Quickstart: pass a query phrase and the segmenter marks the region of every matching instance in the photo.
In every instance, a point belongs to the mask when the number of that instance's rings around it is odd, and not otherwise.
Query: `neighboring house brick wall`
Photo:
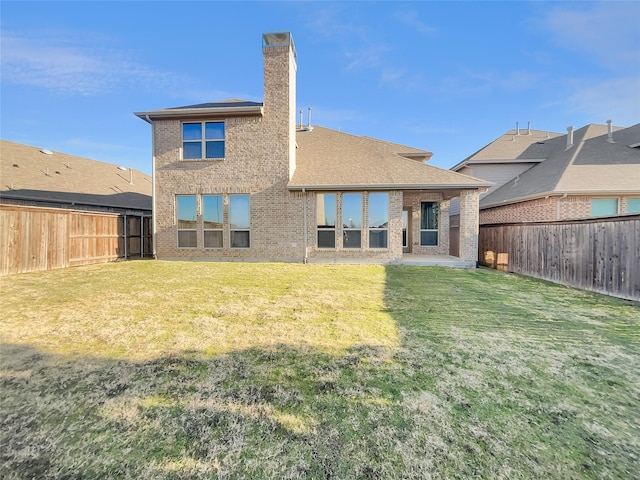
[[[619,203],[619,214],[628,214],[627,203],[629,198],[636,198],[631,196],[602,195],[598,196],[586,196],[570,195],[568,196],[555,196],[516,203],[503,206],[484,209],[480,211],[480,224],[491,224],[548,221],[583,219],[591,217],[591,202],[593,198],[617,198]]]

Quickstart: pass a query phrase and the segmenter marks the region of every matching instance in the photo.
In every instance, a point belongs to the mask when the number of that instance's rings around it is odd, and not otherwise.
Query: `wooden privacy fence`
[[[0,205],[0,275],[115,261],[122,258],[143,257],[151,253],[151,240],[148,217],[118,214],[45,208],[13,205]]]
[[[640,214],[622,217],[542,223],[531,223],[492,225],[481,225],[479,235],[479,261],[482,265],[544,279],[558,283],[627,299],[640,300]]]

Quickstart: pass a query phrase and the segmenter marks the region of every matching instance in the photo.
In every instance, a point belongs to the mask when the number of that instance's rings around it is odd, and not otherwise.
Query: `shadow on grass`
[[[401,342],[396,348],[358,344],[335,355],[309,347],[280,344],[212,355],[193,350],[142,362],[50,353],[24,345],[2,344],[0,477],[7,478],[315,478],[534,478],[625,478],[639,452],[633,426],[621,427],[622,435],[613,428],[618,415],[633,419],[639,408],[628,378],[588,355],[589,346],[562,353],[537,333],[529,335],[527,324],[541,320],[537,317],[525,318],[526,306],[520,305],[510,313],[501,298],[486,298],[486,282],[498,282],[498,277],[483,277],[471,272],[452,277],[446,270],[394,267],[387,268],[383,307],[397,325]],[[614,418],[602,409],[603,401],[618,414]],[[582,384],[591,377],[598,388],[588,389]],[[600,385],[598,380],[606,375],[614,382]]]

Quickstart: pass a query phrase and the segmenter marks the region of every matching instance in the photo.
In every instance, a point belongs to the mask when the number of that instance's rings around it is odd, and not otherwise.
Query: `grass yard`
[[[148,479],[209,478],[240,479],[435,479],[445,478],[636,479],[640,470],[640,305],[492,270],[463,271],[441,268],[138,261],[1,277],[0,478],[125,478]]]

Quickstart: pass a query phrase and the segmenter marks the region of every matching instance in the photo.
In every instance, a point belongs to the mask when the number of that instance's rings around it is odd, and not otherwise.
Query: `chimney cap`
[[[265,33],[262,35],[263,41],[263,47],[290,46],[295,58],[297,57],[295,48],[292,36],[290,32],[276,32],[274,33]]]

